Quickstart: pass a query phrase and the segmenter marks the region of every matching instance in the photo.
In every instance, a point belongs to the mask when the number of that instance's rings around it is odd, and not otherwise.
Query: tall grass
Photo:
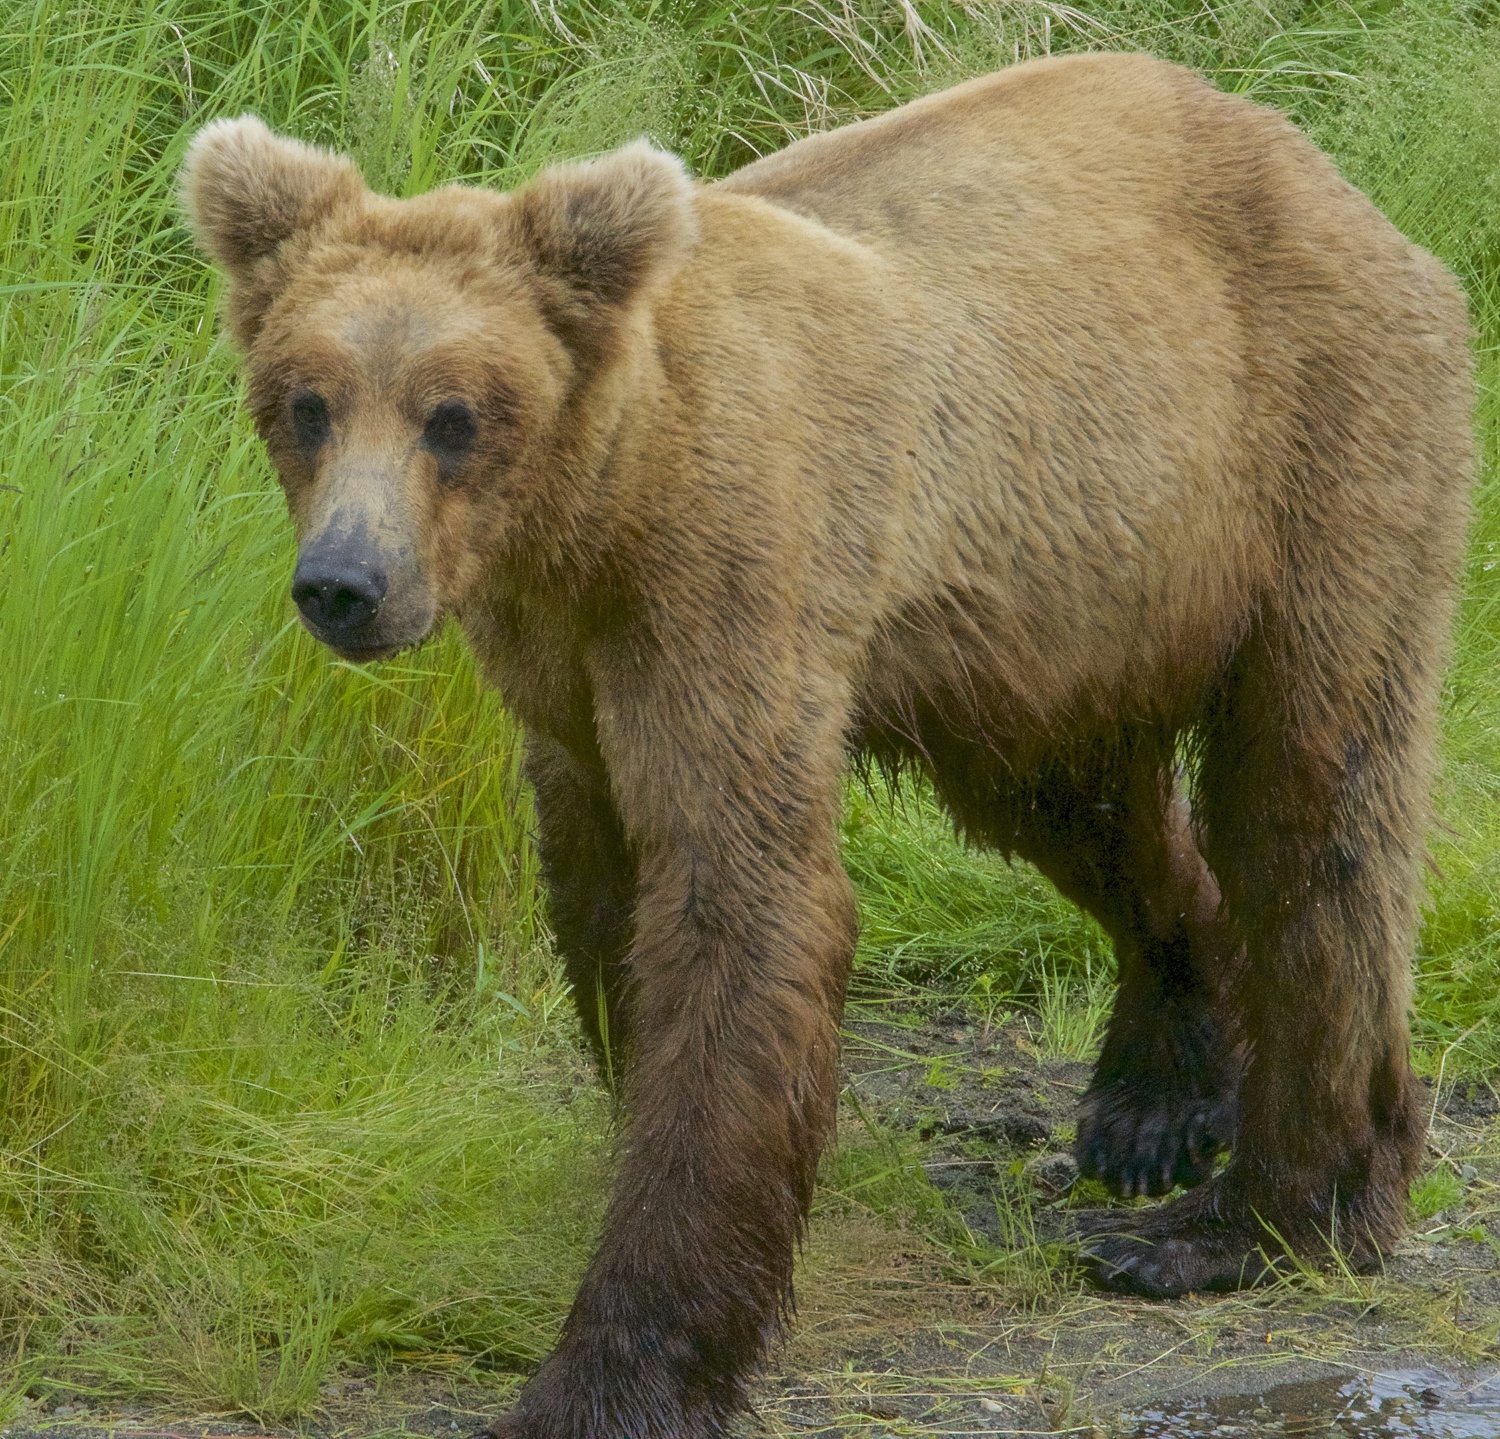
[[[210,118],[253,108],[278,127],[352,151],[378,189],[409,194],[455,176],[509,185],[553,159],[594,152],[644,131],[710,177],[796,138],[982,70],[1049,50],[1111,45],[1150,49],[1198,67],[1221,84],[1291,108],[1413,236],[1435,246],[1470,284],[1482,346],[1496,344],[1495,147],[1500,50],[1482,11],[1428,3],[1351,7],[1174,0],[776,5],[475,0],[347,5],[266,0],[12,0],[0,7],[0,1031],[0,1344],[52,1384],[176,1395],[276,1417],[306,1409],[328,1364],[376,1353],[462,1352],[516,1368],[546,1347],[595,1224],[607,1122],[580,1070],[541,918],[516,731],[450,634],[395,664],[365,671],[333,661],[295,627],[285,595],[291,541],[271,476],[239,407],[231,357],[214,333],[212,282],[177,223],[172,178],[191,131]],[[895,804],[854,795],[846,834],[867,917],[864,962],[882,972],[1045,995],[1101,962],[1100,936],[1029,874],[959,850],[920,793]],[[1450,708],[1449,827],[1424,947],[1423,1035],[1475,1057],[1500,1052],[1483,1024],[1496,976],[1497,585],[1489,568],[1500,519],[1486,482]]]

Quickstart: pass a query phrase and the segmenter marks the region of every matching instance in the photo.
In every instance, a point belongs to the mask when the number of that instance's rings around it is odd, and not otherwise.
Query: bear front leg
[[[744,1385],[790,1306],[794,1252],[810,1205],[820,1153],[833,1130],[837,1092],[837,1027],[856,936],[852,891],[838,856],[838,725],[816,768],[802,745],[775,737],[774,716],[753,726],[760,749],[718,733],[695,749],[691,716],[643,716],[635,713],[628,730],[659,742],[649,753],[604,749],[638,865],[639,890],[629,962],[635,1034],[624,1086],[626,1120],[618,1176],[601,1239],[555,1348],[494,1433],[531,1439],[701,1439],[720,1434],[744,1401]]]
[[[607,1084],[614,1090],[625,1068],[630,1036],[626,962],[631,940],[637,881],[635,865],[611,791],[604,763],[591,734],[570,745],[534,732],[527,732],[524,771],[534,791],[538,823],[537,837],[542,871],[549,898],[549,918],[570,983],[583,1031]]]

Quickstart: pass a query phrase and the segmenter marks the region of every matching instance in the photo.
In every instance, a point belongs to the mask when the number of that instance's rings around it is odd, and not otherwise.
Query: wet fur
[[[338,506],[364,506],[390,527],[411,596],[390,617],[392,645],[449,611],[525,726],[555,928],[588,1035],[621,1079],[629,1120],[604,1233],[558,1344],[497,1432],[538,1438],[715,1436],[744,1401],[744,1384],[790,1306],[792,1261],[836,1108],[837,1030],[855,939],[855,906],[837,849],[840,788],[849,750],[923,770],[970,839],[1031,860],[1112,935],[1121,987],[1078,1136],[1082,1167],[1127,1194],[1200,1187],[1085,1243],[1104,1282],[1154,1295],[1255,1280],[1268,1226],[1307,1254],[1333,1243],[1367,1263],[1398,1236],[1423,1134],[1408,1067],[1409,974],[1439,691],[1467,511],[1471,393],[1463,300],[1440,266],[1404,240],[1281,118],[1146,57],[1094,56],[1027,64],[809,141],[702,188],[648,146],[548,173],[512,196],[454,187],[401,203],[367,195],[340,159],[286,144],[246,120],[209,128],[189,155],[184,191],[201,241],[230,276],[229,324],[246,351],[252,403],[305,538]],[[424,405],[461,390],[484,415],[478,451],[458,479],[440,477],[414,442]],[[314,463],[285,434],[287,386],[311,374],[335,396],[336,444]]]

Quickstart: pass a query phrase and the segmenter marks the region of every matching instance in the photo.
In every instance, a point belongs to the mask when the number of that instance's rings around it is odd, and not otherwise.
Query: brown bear
[[[1125,1195],[1197,1186],[1164,1206],[1118,1212],[1082,1245],[1104,1284],[1153,1296],[1253,1283],[1285,1245],[1372,1262],[1397,1235],[1424,1133],[1408,1066],[1409,973],[1440,689],[1471,474],[1470,382],[1462,295],[1439,264],[1407,242],[1280,116],[1144,56],[1096,55],[1028,63],[790,147],[710,186],[646,143],[544,174],[512,194],[455,186],[401,202],[369,194],[350,161],[273,135],[254,117],[210,124],[193,142],[182,181],[196,236],[229,277],[228,324],[246,359],[251,411],[282,478],[301,541],[291,592],[311,633],[352,660],[392,656],[452,613],[524,726],[554,927],[588,1037],[622,1077],[628,1123],[603,1236],[556,1347],[496,1432],[552,1439],[720,1435],[791,1300],[792,1262],[836,1109],[839,1021],[857,925],[837,838],[842,778],[850,751],[925,772],[969,839],[1030,860],[1109,931],[1119,956],[1119,995],[1079,1126],[1082,1168]]]

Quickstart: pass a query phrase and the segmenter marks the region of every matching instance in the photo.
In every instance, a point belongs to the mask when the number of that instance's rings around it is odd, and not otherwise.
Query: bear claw
[[[1211,1178],[1218,1154],[1233,1145],[1238,1125],[1238,1092],[1244,1057],[1233,1045],[1226,1045],[1211,1014],[1201,1006],[1179,1002],[1161,1005],[1147,1020],[1117,1012],[1094,1080],[1081,1100],[1075,1153],[1082,1176],[1098,1180],[1123,1197],[1157,1197],[1179,1185],[1189,1189]]]
[[[1157,1197],[1178,1186],[1193,1187],[1210,1178],[1218,1154],[1232,1143],[1236,1118],[1235,1098],[1188,1095],[1145,1103],[1138,1102],[1125,1083],[1118,1082],[1106,1089],[1088,1094],[1084,1099],[1075,1151],[1082,1176],[1098,1180],[1123,1197]]]
[[[1181,1239],[1146,1240],[1137,1236],[1118,1234],[1100,1237],[1080,1247],[1080,1255],[1089,1278],[1104,1289],[1145,1298],[1168,1299],[1195,1292],[1226,1292],[1252,1287],[1277,1277],[1278,1267],[1257,1248],[1241,1253],[1235,1245],[1220,1246]]]

